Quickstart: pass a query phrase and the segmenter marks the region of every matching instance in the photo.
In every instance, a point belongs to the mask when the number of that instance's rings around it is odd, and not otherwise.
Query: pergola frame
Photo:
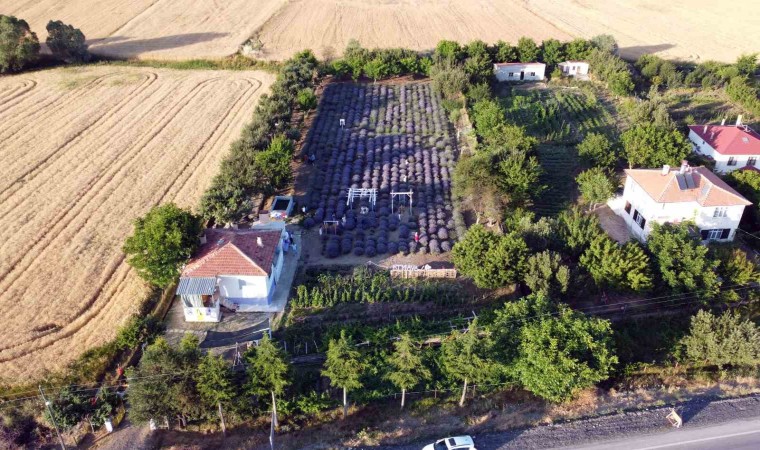
[[[368,197],[373,211],[374,209],[377,197],[377,188],[348,188],[347,200],[346,205],[353,208],[353,203],[356,197],[361,198]]]
[[[396,196],[404,196],[402,195],[408,196],[409,200],[409,205],[410,209],[412,208],[413,204],[413,192],[411,191],[405,191],[403,192],[392,192],[390,193],[391,197],[391,214],[395,213],[394,212],[394,200]]]

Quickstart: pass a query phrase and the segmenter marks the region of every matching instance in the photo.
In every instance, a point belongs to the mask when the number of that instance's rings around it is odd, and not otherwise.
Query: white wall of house
[[[563,62],[559,64],[559,66],[564,74],[569,76],[582,75],[587,75],[589,70],[589,64],[585,62]]]
[[[494,72],[498,81],[536,81],[543,80],[545,75],[545,65],[538,63],[526,63],[524,64],[512,64],[504,66],[501,66],[497,64],[494,65]]]
[[[701,138],[694,130],[690,130],[688,137],[693,144],[693,148],[696,153],[710,157],[715,161],[715,167],[714,171],[720,173],[727,173],[744,167],[748,165],[757,165],[758,157],[750,155],[724,155],[718,152],[708,143]]]
[[[728,237],[724,239],[718,237],[713,240],[720,241],[732,241],[740,222],[744,209],[743,205],[723,207],[720,211],[716,212],[716,207],[703,207],[696,202],[660,203],[651,198],[631,177],[627,177],[624,190],[621,208],[631,205],[628,212],[624,209],[615,212],[623,218],[634,236],[642,242],[646,241],[654,223],[677,223],[688,220],[693,221],[700,230],[720,230],[729,229]],[[636,219],[640,215],[645,221],[643,229],[639,224]],[[719,233],[714,231],[713,237]]]
[[[183,309],[186,322],[219,322],[221,319],[221,313],[219,303],[216,303],[216,305],[212,307],[190,307],[184,306]]]

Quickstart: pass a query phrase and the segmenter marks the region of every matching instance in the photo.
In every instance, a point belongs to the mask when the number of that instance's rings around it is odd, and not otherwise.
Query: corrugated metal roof
[[[212,295],[216,288],[216,277],[181,277],[176,292],[177,295]]]

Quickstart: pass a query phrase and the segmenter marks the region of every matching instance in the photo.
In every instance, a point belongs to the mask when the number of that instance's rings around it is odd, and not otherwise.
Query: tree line
[[[39,60],[40,56],[40,44],[36,33],[31,30],[27,22],[14,16],[0,15],[0,73],[19,72]],[[54,58],[67,63],[84,63],[90,60],[90,56],[84,34],[78,29],[71,25],[58,21],[50,20],[46,26],[47,34],[46,43]]]

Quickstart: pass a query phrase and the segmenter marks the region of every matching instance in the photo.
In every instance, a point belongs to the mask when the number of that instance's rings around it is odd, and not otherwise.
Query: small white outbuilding
[[[584,61],[572,61],[568,60],[560,63],[557,65],[565,76],[570,76],[577,77],[575,76],[583,77],[587,76],[589,71],[589,63]]]
[[[494,73],[498,81],[537,81],[544,80],[545,74],[545,64],[536,62],[532,62],[524,63],[517,62],[513,63],[494,63]]]

